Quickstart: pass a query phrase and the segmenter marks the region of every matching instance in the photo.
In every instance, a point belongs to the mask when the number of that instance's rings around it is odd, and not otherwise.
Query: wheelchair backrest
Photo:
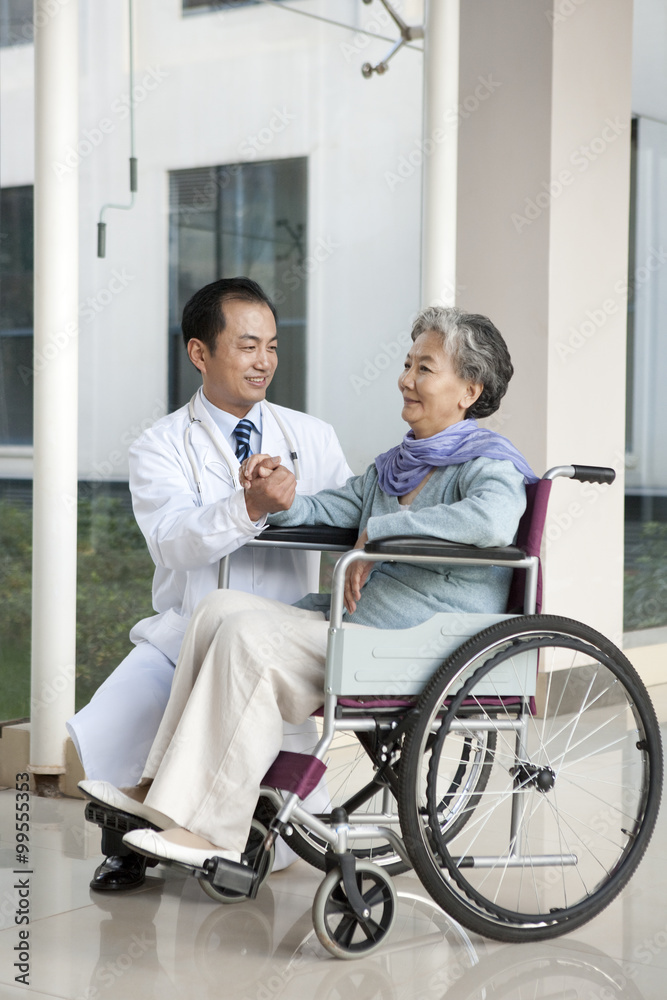
[[[516,546],[530,556],[540,556],[541,545],[552,484],[552,479],[541,479],[537,482],[526,486],[526,509],[520,521],[517,533]],[[523,605],[526,569],[514,569],[507,604],[507,612],[511,614],[524,613]],[[540,614],[542,601],[542,570],[539,566],[536,605],[535,612]]]

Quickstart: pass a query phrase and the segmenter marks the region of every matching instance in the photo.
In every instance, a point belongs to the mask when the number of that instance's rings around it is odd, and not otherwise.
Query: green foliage
[[[131,513],[119,500],[104,495],[80,499],[78,518],[77,629],[77,708],[87,703],[95,690],[131,649],[127,632],[137,620],[151,614],[151,585],[153,566],[144,541]],[[0,720],[29,715],[29,664],[31,605],[32,511],[28,506],[0,500],[0,688]]]
[[[136,620],[151,614],[151,585],[153,566],[142,536],[130,511],[117,499],[106,496],[91,496],[80,499],[78,517],[77,659],[77,709],[88,702],[101,683],[132,648],[127,634]],[[0,699],[0,720],[29,716],[30,668],[32,511],[28,505],[0,500]],[[635,555],[628,562],[625,577],[625,628],[629,630],[667,625],[667,523],[650,522],[643,525]],[[328,589],[333,559],[329,559],[323,558],[321,589]]]
[[[631,564],[626,565],[625,582],[625,630],[633,630],[664,626],[667,622],[667,523],[647,522],[642,527],[639,542],[639,550]]]
[[[0,604],[2,611],[0,627],[2,638],[12,639],[16,643],[25,632],[29,634],[31,610],[30,605],[31,560],[32,556],[32,517],[31,510],[23,506],[0,502]]]
[[[117,499],[99,497],[92,500],[81,500],[79,506],[78,585],[77,598],[77,707],[87,703],[95,690],[131,649],[128,634],[135,621],[151,614],[151,586],[153,566],[142,535],[132,515]]]

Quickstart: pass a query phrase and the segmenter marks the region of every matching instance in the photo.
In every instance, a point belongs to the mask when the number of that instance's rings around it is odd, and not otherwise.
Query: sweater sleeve
[[[363,475],[350,478],[341,488],[324,490],[312,495],[297,495],[294,500],[290,509],[269,515],[268,523],[283,526],[310,525],[320,524],[348,528],[359,527],[361,518],[368,470]]]
[[[441,503],[431,506],[390,513],[370,518],[366,526],[369,540],[405,535],[425,535],[456,542],[484,547],[506,546],[513,542],[526,502],[523,476],[509,461],[478,458],[463,466],[459,481],[461,499],[453,503]]]

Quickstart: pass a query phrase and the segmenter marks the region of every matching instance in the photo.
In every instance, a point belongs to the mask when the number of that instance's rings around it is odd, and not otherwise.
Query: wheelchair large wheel
[[[378,775],[382,776],[382,763],[375,761],[372,740],[364,733],[353,734],[345,731],[336,734],[329,752],[326,779],[332,807],[345,808],[351,823],[373,822],[385,826],[387,814],[398,815],[398,803],[390,787],[378,782]],[[473,739],[464,735],[459,742],[459,755],[451,769],[450,780],[443,792],[441,833],[450,837],[465,824],[480,791],[486,786],[492,762],[496,735],[487,731]],[[386,841],[378,836],[377,840],[350,841],[350,849],[357,859],[372,862],[393,876],[409,870],[407,866]],[[291,833],[282,835],[291,848],[308,863],[321,870],[325,870],[325,856],[330,844],[305,826],[293,823]],[[391,766],[396,790],[400,766],[400,748]],[[428,752],[424,758],[428,764]],[[324,814],[319,817],[326,822]]]
[[[542,940],[573,930],[593,917],[612,901],[634,872],[650,840],[659,807],[662,781],[662,756],[659,726],[646,689],[629,661],[608,639],[581,623],[554,616],[529,616],[498,623],[467,642],[446,661],[427,686],[421,698],[419,719],[405,741],[400,775],[399,808],[406,847],[416,871],[428,892],[454,919],[475,932],[504,941]],[[442,805],[463,735],[475,740],[486,731],[496,732],[489,783],[463,807],[467,821],[451,836],[442,835]],[[539,661],[538,687],[533,698],[530,688]]]
[[[438,799],[434,806],[438,819],[439,836],[446,842],[456,836],[471,817],[489,780],[497,743],[496,733],[488,730],[482,731],[468,730],[451,737],[446,760],[442,761],[437,788]],[[433,747],[438,733],[431,732],[426,742],[422,759],[422,782],[426,779],[432,756]]]

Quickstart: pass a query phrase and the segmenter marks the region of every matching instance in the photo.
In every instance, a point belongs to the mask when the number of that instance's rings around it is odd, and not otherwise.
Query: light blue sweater
[[[270,516],[270,523],[283,526],[324,524],[367,531],[370,540],[399,535],[430,535],[441,539],[485,547],[504,546],[512,543],[526,502],[523,477],[509,461],[478,458],[464,464],[436,469],[408,509],[380,489],[375,464],[371,465],[363,475],[351,478],[341,489],[323,491],[311,496],[297,495],[290,509]],[[505,610],[512,570],[495,567],[460,567],[381,562],[376,564],[362,591],[355,613],[344,617],[346,621],[382,628],[407,628],[423,622],[439,611],[501,613]],[[311,595],[298,605],[324,610],[329,598]]]

